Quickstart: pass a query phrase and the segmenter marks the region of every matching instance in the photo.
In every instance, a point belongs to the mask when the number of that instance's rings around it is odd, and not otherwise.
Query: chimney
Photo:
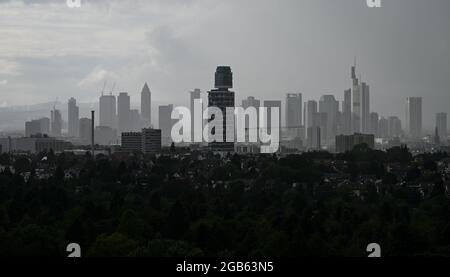
[[[94,148],[95,138],[95,111],[92,110],[91,113],[91,143],[92,157],[95,158]]]

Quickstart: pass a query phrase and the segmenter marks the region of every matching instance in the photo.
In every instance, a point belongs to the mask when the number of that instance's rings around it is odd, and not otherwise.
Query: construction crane
[[[115,81],[111,89],[110,94],[111,95],[112,95],[114,90],[116,86],[116,82]]]
[[[104,93],[107,83],[106,79],[104,82],[104,83],[101,93],[102,97],[104,94]]]

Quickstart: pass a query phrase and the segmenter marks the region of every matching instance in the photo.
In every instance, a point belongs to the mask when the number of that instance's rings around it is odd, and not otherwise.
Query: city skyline
[[[101,1],[90,2],[78,9],[70,9],[60,1],[34,1],[26,1],[22,4],[16,1],[0,1],[2,30],[0,36],[8,38],[0,47],[0,90],[2,94],[0,106],[6,107],[22,104],[42,103],[56,98],[65,99],[76,96],[78,103],[93,103],[98,97],[105,80],[108,80],[108,89],[116,82],[116,91],[128,91],[132,99],[138,99],[144,81],[151,84],[154,102],[188,106],[188,100],[178,103],[178,96],[195,87],[207,92],[211,85],[210,79],[204,77],[218,64],[230,64],[236,73],[235,89],[238,93],[237,102],[251,95],[261,99],[284,99],[285,93],[302,93],[304,99],[319,100],[321,95],[333,94],[342,102],[342,91],[348,88],[347,69],[355,56],[364,81],[370,85],[373,109],[387,115],[397,116],[403,120],[404,113],[397,108],[403,106],[405,97],[424,96],[424,127],[433,130],[436,111],[449,113],[446,76],[450,74],[446,52],[450,37],[445,28],[449,20],[444,12],[450,5],[447,0],[386,2],[380,9],[369,9],[363,1],[307,1],[303,3],[288,0],[280,4],[273,1],[248,1],[244,4],[233,1],[226,2],[193,0],[188,2],[168,1]],[[218,12],[233,16],[234,20],[228,24],[216,18]],[[267,11],[274,17],[270,25],[264,21]],[[218,47],[210,48],[202,42],[213,40]],[[223,30],[223,37],[213,33],[215,29]],[[244,33],[253,33],[253,42]],[[19,31],[23,40],[13,34]],[[117,43],[117,37],[128,38]],[[171,80],[177,75],[177,83]],[[108,34],[99,35],[105,30]]]

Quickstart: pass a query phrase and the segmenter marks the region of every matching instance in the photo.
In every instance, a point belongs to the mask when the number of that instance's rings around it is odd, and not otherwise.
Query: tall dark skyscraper
[[[352,118],[353,132],[356,133],[360,133],[361,131],[361,100],[360,87],[359,80],[356,76],[356,61],[355,64],[351,69],[352,87],[351,86],[352,94]]]
[[[420,97],[409,97],[408,99],[407,97],[406,118],[406,124],[408,133],[411,138],[415,139],[419,139],[422,135],[422,98]]]
[[[79,108],[76,104],[76,100],[74,98],[70,98],[68,102],[68,133],[69,137],[78,137],[79,131]]]
[[[146,82],[141,93],[141,115],[144,129],[145,128],[150,128],[151,124],[151,92]]]
[[[349,89],[344,91],[344,100],[342,105],[343,125],[343,132],[346,136],[352,134],[352,100],[351,89]]]
[[[234,142],[226,142],[226,133],[229,128],[234,128],[234,115],[233,113],[232,121],[227,119],[226,108],[230,107],[233,108],[235,107],[235,93],[229,90],[229,89],[233,87],[233,74],[229,66],[218,66],[215,75],[215,88],[208,92],[208,107],[215,107],[219,108],[222,112],[223,118],[223,130],[212,130],[211,133],[218,132],[223,132],[223,142],[210,142],[209,145],[212,151],[223,152],[234,152]],[[234,135],[234,129],[233,132]]]

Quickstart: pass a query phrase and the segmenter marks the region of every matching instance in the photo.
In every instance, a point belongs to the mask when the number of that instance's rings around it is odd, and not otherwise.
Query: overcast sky
[[[213,74],[217,65],[231,65],[233,70],[238,101],[249,95],[269,100],[284,99],[286,93],[303,93],[305,99],[319,99],[322,94],[333,94],[342,101],[344,89],[350,87],[350,68],[356,55],[359,75],[371,86],[371,107],[385,116],[397,115],[404,119],[405,98],[409,96],[423,96],[425,124],[434,124],[435,112],[450,112],[450,89],[448,84],[450,75],[450,0],[382,0],[383,8],[368,8],[365,0],[118,0],[82,0],[82,8],[68,8],[65,0],[39,0],[16,1],[0,0],[0,106],[30,104],[52,101],[57,97],[63,102],[73,95],[80,102],[92,102],[97,100],[106,78],[108,82],[107,92],[116,81],[116,91],[128,91],[132,96],[132,101],[137,102],[140,90],[145,82],[149,83],[155,101],[188,104],[188,90],[198,87],[205,91],[213,87]]]

